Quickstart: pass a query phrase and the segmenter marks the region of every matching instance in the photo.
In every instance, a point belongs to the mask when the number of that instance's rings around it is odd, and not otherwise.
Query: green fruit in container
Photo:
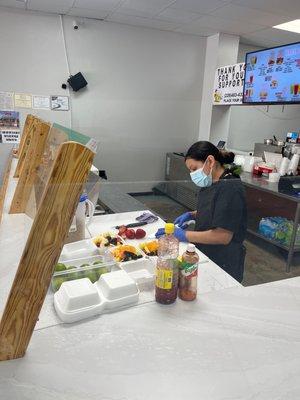
[[[85,277],[86,272],[84,271],[76,271],[78,272],[74,273],[74,277],[75,275],[74,279],[80,279]]]
[[[96,261],[92,264],[95,265],[101,264],[104,262],[100,261]]]
[[[93,271],[86,271],[85,273],[85,277],[89,279],[91,279],[89,280],[93,283],[97,281],[98,279],[98,275],[95,271],[91,270]]]
[[[65,278],[59,277],[54,277],[52,281],[52,289],[56,292],[60,287],[63,282],[65,282]]]
[[[67,266],[66,269],[69,270],[76,269],[76,267],[74,266]]]
[[[58,272],[66,270],[68,268],[64,265],[66,264],[61,263],[57,263],[59,264],[56,264],[55,269],[56,272]]]
[[[79,266],[81,267],[78,268],[82,268],[90,266],[90,265],[86,263]]]
[[[98,269],[94,272],[97,274],[98,278],[99,279],[101,275],[109,272],[107,268],[105,267],[103,267]]]

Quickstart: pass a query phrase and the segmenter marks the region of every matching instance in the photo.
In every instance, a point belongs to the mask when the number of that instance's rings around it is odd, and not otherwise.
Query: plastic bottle
[[[185,301],[191,301],[197,298],[197,283],[198,269],[199,257],[195,250],[195,244],[188,244],[186,252],[182,256],[182,261],[179,267],[179,289],[178,294],[179,298]]]
[[[80,197],[79,203],[70,228],[66,243],[68,243],[85,239],[86,225],[90,224],[92,220],[94,214],[95,208],[92,202],[88,198],[87,194],[83,193]],[[89,216],[87,219],[87,212]]]
[[[174,224],[166,224],[165,229],[165,235],[158,240],[158,257],[156,269],[156,274],[155,297],[157,302],[163,304],[169,304],[174,303],[177,297],[178,285],[178,277],[179,273],[178,266],[179,242],[173,234],[175,229]]]

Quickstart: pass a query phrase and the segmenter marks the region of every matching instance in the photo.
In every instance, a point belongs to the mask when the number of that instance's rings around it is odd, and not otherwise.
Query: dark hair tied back
[[[185,159],[192,159],[204,162],[210,154],[222,165],[227,164],[232,164],[234,160],[235,154],[232,152],[228,152],[223,150],[219,150],[216,146],[211,143],[207,141],[200,141],[193,144],[189,149],[186,154]]]
[[[221,165],[226,164],[232,164],[234,162],[235,154],[232,152],[225,151],[223,150],[219,150],[219,158],[217,159],[220,163]]]

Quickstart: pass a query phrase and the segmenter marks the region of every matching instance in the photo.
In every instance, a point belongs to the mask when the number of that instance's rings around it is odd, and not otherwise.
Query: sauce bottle
[[[178,278],[179,272],[178,268],[179,242],[173,234],[175,229],[174,224],[165,224],[165,235],[158,239],[158,256],[156,268],[155,297],[157,302],[163,304],[169,304],[174,303],[177,297],[178,285]]]
[[[179,268],[179,289],[178,294],[179,298],[185,301],[191,301],[197,298],[197,283],[198,267],[199,257],[196,251],[194,244],[188,244],[186,252],[182,256],[182,261]]]

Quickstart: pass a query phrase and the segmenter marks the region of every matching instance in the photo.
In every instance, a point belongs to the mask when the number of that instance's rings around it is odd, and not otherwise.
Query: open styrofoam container
[[[86,278],[65,282],[61,286],[59,290],[54,295],[54,306],[59,317],[63,322],[70,323],[77,321],[106,312],[114,311],[124,307],[132,305],[138,302],[139,296],[139,290],[134,280],[124,271],[120,270],[102,275],[96,283],[92,284],[90,280]]]
[[[141,291],[147,290],[151,290],[154,288],[155,274],[155,262],[151,259],[147,258],[143,258],[135,261],[129,261],[125,263],[121,263],[119,267],[129,274],[132,279],[136,282],[138,286]]]
[[[61,262],[67,260],[86,257],[100,254],[100,252],[98,248],[91,239],[86,239],[84,240],[78,241],[64,245],[63,249],[61,253],[60,258]]]

